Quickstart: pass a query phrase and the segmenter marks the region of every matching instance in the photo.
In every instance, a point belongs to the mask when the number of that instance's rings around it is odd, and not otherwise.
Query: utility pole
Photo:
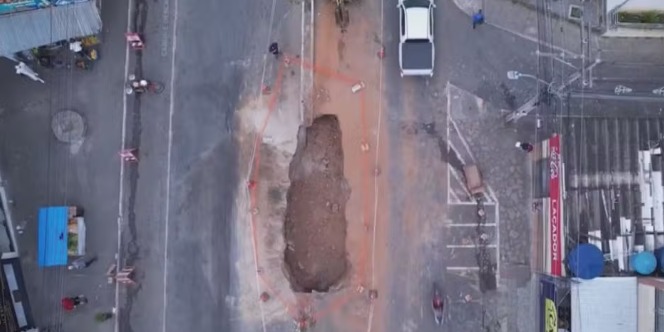
[[[602,62],[598,58],[593,63],[570,75],[565,82],[555,89],[550,85],[554,82],[549,83],[549,89],[547,89],[547,94],[556,96],[560,98],[565,89],[579,79],[585,76],[585,72],[590,70]],[[539,90],[538,94],[530,99],[515,111],[506,116],[506,122],[515,122],[519,119],[527,115],[535,109],[536,109],[542,96]]]

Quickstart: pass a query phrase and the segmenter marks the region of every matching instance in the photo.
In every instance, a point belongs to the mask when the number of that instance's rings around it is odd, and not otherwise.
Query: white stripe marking
[[[452,207],[456,205],[463,206],[477,206],[477,203],[473,201],[461,201],[458,203],[450,204],[448,205]],[[486,207],[491,206],[495,206],[496,204],[492,202],[485,202],[482,204]]]
[[[449,188],[449,168],[448,171],[448,187],[447,196],[448,196],[447,200],[448,204],[452,205],[454,204],[458,204],[461,202],[462,202],[459,198],[456,193]]]
[[[476,227],[477,225],[477,223],[450,223],[446,224],[446,227]],[[484,227],[494,227],[498,225],[494,223],[493,223],[487,223],[482,226]]]
[[[125,161],[121,158],[120,159],[119,192],[117,226],[117,241],[116,266],[121,266],[122,252],[122,239],[121,241],[122,234],[123,212],[124,208],[123,206]],[[121,131],[121,151],[126,149],[126,130],[127,108],[127,95],[125,91],[124,84],[127,81],[129,73],[129,64],[130,48],[128,43],[125,43],[125,54],[124,79],[122,91],[123,97],[122,122]],[[129,32],[131,28],[131,14],[133,6],[133,0],[128,0],[126,32]],[[115,307],[118,311],[120,307],[120,291],[119,286],[116,282],[115,287]],[[114,331],[119,332],[119,314],[114,315],[114,316]]]
[[[449,150],[451,146],[450,143],[450,128],[451,106],[450,89],[449,87],[450,85],[448,81],[445,88],[446,92],[446,103],[447,111],[446,109],[447,114],[446,123],[446,141],[448,145],[448,149],[447,153],[449,154]],[[447,203],[450,203],[450,192],[452,192],[450,181],[450,174],[452,171],[449,165],[447,165]],[[460,200],[454,192],[453,195],[459,202]]]
[[[168,288],[169,231],[170,211],[170,198],[171,176],[172,156],[173,134],[173,125],[175,92],[174,88],[175,80],[175,59],[177,47],[178,1],[174,0],[174,8],[172,33],[171,64],[170,68],[171,74],[170,89],[171,97],[169,103],[169,117],[168,134],[167,157],[166,190],[165,217],[164,246],[164,265],[163,288],[163,315],[162,320],[163,324],[162,331],[166,332],[167,327],[166,322],[168,302],[167,292]]]
[[[375,270],[375,253],[376,237],[377,221],[378,199],[378,182],[374,180],[374,202],[372,239],[371,258],[372,271],[371,272],[371,280],[372,288],[376,289]],[[378,151],[380,151],[380,137],[382,116],[383,84],[383,66],[379,59],[379,98],[376,141],[376,148],[375,165],[378,165],[379,157]],[[384,41],[383,29],[384,25],[384,0],[381,0],[381,6],[380,13],[381,11],[380,26],[380,40],[382,44]],[[374,301],[371,301],[367,327],[367,332],[370,332],[372,327],[374,312]],[[312,9],[312,16],[314,13]]]
[[[453,266],[450,266],[446,267],[446,270],[451,271],[479,271],[479,267],[471,267]]]
[[[500,219],[499,204],[497,204],[496,207],[496,214],[495,212],[496,220],[496,240],[499,245],[500,243]],[[499,247],[497,248],[496,257],[497,257],[496,262],[496,278],[499,282],[500,280],[500,249]]]
[[[473,244],[469,245],[446,245],[447,248],[454,249],[475,249],[477,246]],[[485,246],[488,248],[496,248],[496,244],[489,244]]]
[[[299,114],[300,116],[299,121],[301,125],[304,120],[304,101],[303,97],[304,93],[304,71],[302,67],[300,69],[300,76],[299,99]],[[304,43],[305,31],[305,3],[303,0],[301,3],[301,42],[300,53],[303,58],[304,56],[304,47],[305,41]]]

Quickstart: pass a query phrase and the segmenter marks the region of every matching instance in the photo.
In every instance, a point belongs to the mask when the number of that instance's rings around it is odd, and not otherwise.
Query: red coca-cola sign
[[[561,233],[561,223],[560,208],[561,204],[560,197],[560,170],[561,166],[560,155],[560,136],[556,134],[549,139],[550,181],[549,185],[550,199],[550,216],[549,220],[550,226],[550,259],[551,263],[550,270],[551,275],[560,276],[562,272]]]

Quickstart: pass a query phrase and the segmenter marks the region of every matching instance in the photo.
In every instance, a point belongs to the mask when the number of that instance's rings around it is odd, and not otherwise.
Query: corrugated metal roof
[[[0,40],[0,55],[10,56],[14,53],[63,40],[91,35],[100,32],[102,24],[98,10],[94,1],[85,2],[62,6],[56,6],[47,8],[4,15],[0,16],[0,32],[2,36]]]
[[[637,277],[605,277],[584,281],[579,280],[571,284],[572,332],[618,332],[637,331]]]
[[[68,254],[68,207],[60,206],[62,207],[48,207],[39,209],[38,228],[38,265],[41,267],[58,266],[63,266],[67,264]]]

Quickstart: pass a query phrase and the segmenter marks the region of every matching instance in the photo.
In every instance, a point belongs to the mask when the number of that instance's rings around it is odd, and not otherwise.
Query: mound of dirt
[[[302,138],[291,163],[289,173],[291,184],[287,196],[287,206],[285,222],[285,238],[287,246],[285,250],[285,261],[292,288],[297,292],[325,292],[343,278],[348,267],[348,263],[345,245],[347,224],[345,217],[345,207],[350,193],[343,169],[344,164],[340,124],[336,116],[326,115],[315,119]]]

